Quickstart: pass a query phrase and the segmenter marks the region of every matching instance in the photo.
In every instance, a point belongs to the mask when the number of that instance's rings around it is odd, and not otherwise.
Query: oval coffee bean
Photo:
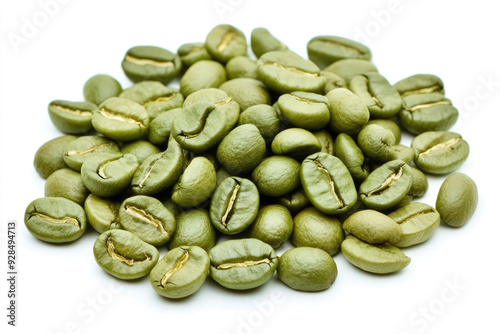
[[[397,89],[403,99],[408,95],[435,93],[434,92],[440,93],[444,95],[444,86],[442,80],[438,77],[434,75],[428,74],[415,74],[399,81],[394,84],[394,87]]]
[[[440,215],[434,208],[424,203],[415,202],[406,205],[388,214],[388,216],[401,226],[401,239],[393,244],[398,247],[407,247],[425,242],[430,238],[439,226],[441,220]]]
[[[351,135],[357,134],[365,126],[369,119],[370,113],[364,102],[355,94],[346,88],[336,88],[325,94],[329,101],[331,114],[330,119],[330,128],[336,133],[345,133]]]
[[[63,159],[67,166],[80,173],[83,162],[96,154],[105,153],[120,153],[120,149],[115,141],[105,137],[96,135],[91,135],[87,136],[82,136],[77,138],[69,143],[68,144],[63,155]]]
[[[150,273],[150,281],[153,288],[159,295],[169,298],[177,299],[186,297],[191,295],[198,291],[204,283],[209,271],[210,265],[210,260],[206,251],[197,246],[184,246],[170,249],[161,260],[159,260]]]
[[[122,227],[119,221],[119,209],[121,205],[121,202],[115,199],[109,198],[105,198],[90,194],[86,199],[84,205],[85,212],[89,223],[97,232],[102,233],[108,230],[115,229],[121,229]]]
[[[371,52],[369,48],[359,42],[346,38],[338,36],[316,36],[307,43],[307,49],[308,57],[321,68],[324,68],[337,61],[343,59],[349,59],[349,58],[371,60]]]
[[[308,198],[315,207],[322,212],[328,214],[338,214],[346,211],[353,207],[357,200],[357,194],[354,182],[348,170],[341,160],[334,156],[324,153],[315,153],[303,160],[300,169],[300,175],[301,183]]]
[[[30,203],[25,211],[24,221],[27,228],[30,233],[37,238],[44,241],[54,243],[62,243],[74,241],[82,236],[86,229],[87,221],[84,209],[79,205],[69,199],[58,197],[44,197],[35,200]]]
[[[122,92],[122,88],[119,82],[114,78],[109,75],[105,74],[96,74],[88,79],[85,83],[83,87],[83,93],[85,101],[86,101],[99,105],[107,99],[111,97],[115,97],[119,96]]]
[[[435,174],[446,174],[454,171],[464,163],[469,154],[469,145],[459,134],[446,131],[429,131],[421,134],[413,139],[411,146],[415,151],[415,155],[414,162],[419,169],[425,172]]]
[[[476,183],[468,176],[462,173],[454,173],[447,177],[440,187],[436,202],[436,209],[440,214],[442,219],[447,225],[455,227],[463,226],[472,216],[476,209],[478,201],[478,191]]]
[[[319,130],[326,126],[330,120],[329,100],[325,96],[313,93],[303,92],[299,91],[281,95],[278,100],[279,107],[284,117],[294,126],[309,130]]]
[[[314,134],[307,130],[300,128],[288,128],[278,133],[274,138],[271,144],[271,150],[276,155],[287,155],[300,161],[312,154],[321,151],[321,144]]]
[[[150,120],[148,113],[145,108],[136,102],[124,98],[116,97],[112,97],[102,103],[92,117],[92,125],[98,132],[112,139],[122,141],[130,141],[139,139],[146,134],[149,126]]]
[[[132,233],[124,230],[114,229],[102,233],[97,239],[94,244],[93,250],[95,259],[98,265],[107,273],[115,277],[126,280],[133,280],[148,275],[158,261],[159,257],[159,252],[155,247],[143,241],[138,237]]]
[[[247,50],[247,43],[245,35],[238,29],[231,25],[225,24],[221,24],[214,27],[208,34],[206,38],[205,45],[210,55],[216,60],[222,63],[225,63],[232,58],[245,55]]]
[[[68,134],[83,134],[93,129],[92,120],[92,116],[97,110],[97,105],[90,102],[76,102],[60,100],[56,100],[49,103],[48,108],[49,115],[52,122],[58,130]]]
[[[217,187],[214,192],[210,205],[210,218],[215,228],[225,234],[235,234],[240,232],[247,228],[256,218],[259,208],[260,199],[259,192],[253,182],[247,179],[238,177],[226,177]]]
[[[410,166],[401,160],[393,160],[384,164],[373,171],[370,174],[361,184],[359,188],[359,193],[361,201],[369,208],[377,210],[383,210],[392,207],[401,201],[410,190],[412,183],[412,174]]]
[[[335,141],[335,156],[337,157],[342,161],[349,171],[355,183],[359,184],[365,180],[368,176],[370,172],[370,169],[366,161],[363,153],[356,143],[352,137],[344,133],[337,134]]]
[[[394,244],[400,241],[402,233],[401,226],[391,218],[380,212],[368,209],[356,212],[347,218],[342,225],[344,230],[349,233],[362,240],[371,244],[376,244],[387,243]]]
[[[279,279],[288,286],[293,289],[301,291],[321,291],[329,288],[334,282],[338,274],[336,263],[330,255],[325,251],[321,249],[312,247],[299,247],[288,250],[280,256],[277,274]]]
[[[199,156],[201,157],[195,157],[189,164],[173,188],[171,198],[175,204],[186,207],[192,207],[200,205],[211,196],[215,189],[216,185],[216,172],[213,164],[206,158]]]
[[[348,235],[342,243],[341,248],[343,254],[347,261],[359,268],[368,272],[379,274],[385,274],[397,272],[408,266],[411,260],[398,248],[389,244],[381,244],[373,245],[360,240],[352,235]]]
[[[67,152],[66,148],[69,143],[77,139],[78,137],[71,135],[64,135],[50,140],[42,144],[34,154],[33,165],[38,174],[45,179],[56,170],[63,168],[68,167],[64,160],[64,156]]]
[[[44,197],[63,197],[69,199],[82,206],[83,206],[85,201],[90,191],[85,186],[80,173],[68,168],[63,168],[52,173],[46,180],[44,190]]]
[[[357,137],[357,144],[364,154],[367,157],[376,162],[384,163],[397,158],[396,143],[396,139],[391,131],[377,124],[371,124],[362,128]]]
[[[210,272],[211,277],[218,283],[226,288],[238,290],[245,290],[255,288],[262,285],[268,281],[276,270],[278,266],[278,258],[273,248],[269,245],[257,239],[249,238],[244,239],[236,239],[226,241],[217,245],[210,250],[209,255],[211,263]]]
[[[252,179],[261,194],[268,196],[277,197],[285,195],[297,189],[300,185],[300,163],[291,157],[285,156],[279,156],[277,155],[264,158],[252,173]]]
[[[289,48],[279,40],[273,35],[267,29],[262,27],[258,27],[253,29],[251,33],[251,47],[253,52],[258,59],[264,54],[271,51],[285,51]]]
[[[124,229],[133,233],[146,242],[152,245],[157,246],[163,245],[171,238],[175,231],[176,225],[176,221],[174,215],[157,199],[153,197],[142,195],[137,195],[126,199],[122,203],[119,210],[119,220]]]
[[[290,211],[282,205],[276,204],[269,204],[271,205],[262,206],[259,210],[254,222],[249,229],[249,237],[258,239],[268,244],[272,247],[276,249],[289,238],[293,230],[293,220]]]
[[[207,48],[206,48],[204,43],[200,42],[194,42],[192,43],[185,43],[180,46],[177,50],[177,54],[179,55],[182,65],[183,71],[184,71],[192,65],[198,61],[203,60],[212,60],[212,58],[208,52]]]
[[[174,234],[170,240],[168,245],[170,249],[182,246],[197,246],[202,248],[207,252],[216,244],[216,236],[214,227],[211,222],[209,214],[206,209],[191,209],[193,210],[184,211],[176,215],[176,228]]]
[[[222,64],[214,60],[200,60],[188,68],[180,80],[180,91],[184,97],[188,97],[189,95],[193,94],[202,89],[217,88],[226,81],[227,77],[225,68]]]

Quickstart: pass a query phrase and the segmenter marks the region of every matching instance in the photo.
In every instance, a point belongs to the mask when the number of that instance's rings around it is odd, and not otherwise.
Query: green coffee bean
[[[262,27],[258,27],[253,29],[251,33],[251,47],[253,52],[258,59],[264,54],[271,51],[284,51],[288,50],[288,47],[271,34],[267,29]]]
[[[210,205],[210,218],[212,223],[216,229],[225,234],[232,235],[240,232],[246,229],[255,219],[258,213],[260,198],[258,189],[253,182],[247,179],[238,177],[227,177],[218,185],[214,192]]]
[[[88,79],[85,83],[83,87],[83,93],[85,100],[94,104],[99,105],[107,99],[111,97],[115,97],[119,96],[122,91],[122,88],[120,84],[116,79],[109,75],[105,74],[96,74]]]
[[[92,120],[93,115],[97,110],[97,105],[90,102],[76,102],[61,100],[56,100],[49,103],[48,110],[50,118],[55,127],[62,132],[69,134],[83,134],[93,129]]]
[[[313,132],[313,134],[319,141],[321,145],[321,152],[333,155],[335,155],[335,145],[334,141],[332,137],[328,131],[324,129],[321,130]]]
[[[370,169],[366,161],[363,153],[356,143],[352,137],[344,133],[337,134],[335,141],[335,148],[336,150],[335,154],[343,163],[347,168],[353,179],[355,183],[359,184],[365,180],[368,176],[370,172]]]
[[[189,164],[172,190],[172,199],[174,203],[181,206],[190,207],[198,206],[210,197],[215,189],[216,183],[216,173],[213,165],[206,157],[195,157]]]
[[[392,132],[395,138],[395,144],[399,144],[401,140],[401,130],[398,124],[391,120],[387,119],[372,119],[368,121],[367,125],[374,124],[378,125]]]
[[[160,47],[152,46],[136,46],[129,49],[126,53],[121,64],[123,70],[128,78],[134,82],[149,80],[155,80],[160,81],[166,84],[169,82],[179,74],[181,67],[181,62],[178,55]]]
[[[199,90],[209,88],[218,88],[222,83],[226,81],[226,72],[224,66],[218,62],[213,60],[200,60],[188,68],[180,80],[180,91],[184,97],[188,97],[191,94]]]
[[[387,243],[373,245],[362,241],[351,235],[347,235],[345,240],[342,242],[341,247],[342,252],[347,261],[359,268],[365,271],[378,274],[385,274],[397,272],[408,266],[411,260],[398,248]]]
[[[421,134],[413,139],[411,146],[415,151],[415,157],[414,162],[418,168],[425,172],[435,174],[446,174],[454,171],[464,163],[468,156],[469,152],[469,145],[459,134],[446,131],[429,131]]]
[[[428,74],[416,74],[401,80],[394,84],[394,87],[397,89],[403,99],[404,98],[409,95],[433,93],[436,92],[444,95],[444,86],[442,80],[438,77],[434,75]]]
[[[71,135],[65,135],[50,140],[41,145],[34,154],[33,165],[38,174],[45,179],[56,170],[68,167],[64,160],[64,155],[68,152],[67,147],[69,143],[77,139],[78,137]]]
[[[106,153],[120,153],[120,150],[116,142],[106,137],[93,135],[94,136],[82,136],[70,142],[66,147],[63,155],[63,159],[66,165],[76,171],[80,172],[83,163],[88,159],[97,154]]]
[[[397,90],[389,83],[387,79],[377,72],[369,72],[354,77],[350,82],[349,89],[361,98],[366,105],[370,113],[370,118],[381,118],[385,119],[393,117],[400,111],[402,104],[402,100]]]
[[[89,193],[89,191],[84,184],[81,175],[77,172],[68,168],[64,168],[53,172],[46,180],[44,190],[44,195],[47,197],[63,197],[71,200],[79,205],[83,206],[85,200]]]
[[[102,233],[108,230],[115,229],[121,229],[122,227],[119,221],[119,209],[121,205],[121,201],[111,198],[105,198],[97,196],[93,194],[89,194],[85,201],[84,206],[85,212],[89,223],[97,232]]]
[[[281,123],[275,108],[269,105],[265,104],[259,104],[250,107],[240,114],[238,121],[238,125],[251,124],[255,125],[266,142],[270,142],[279,131],[281,127]]]
[[[268,196],[279,197],[292,192],[300,186],[300,163],[288,156],[270,156],[262,160],[252,173],[252,179],[261,194]]]
[[[282,94],[296,91],[300,91],[320,93],[323,91],[325,84],[325,78],[319,75],[320,69],[314,63],[288,51],[271,51],[261,56],[258,61],[258,75],[260,80],[270,89]]]
[[[359,187],[359,195],[362,202],[369,208],[377,210],[383,210],[392,207],[401,201],[410,190],[412,182],[412,173],[409,165],[401,160],[393,160],[384,164],[373,171],[370,174]]]
[[[340,221],[335,217],[325,214],[313,207],[308,207],[296,214],[293,220],[293,232],[291,236],[291,242],[297,247],[315,247],[326,251],[331,257],[340,251],[340,246],[345,237],[345,234]]]
[[[119,217],[120,223],[124,229],[135,234],[144,241],[155,246],[159,246],[168,242],[174,233],[176,226],[176,220],[172,213],[157,199],[153,197],[142,195],[138,195],[127,198],[123,201],[119,210]]]
[[[330,109],[331,113],[330,118],[330,128],[337,133],[345,133],[351,135],[358,133],[366,124],[369,120],[370,114],[366,106],[360,98],[346,88],[338,88],[330,91],[326,95],[330,103]]]
[[[272,247],[276,249],[289,238],[293,230],[293,220],[290,211],[284,206],[277,204],[270,204],[272,205],[267,205],[260,208],[254,222],[249,229],[249,237],[258,239],[268,244]]]
[[[282,196],[277,199],[278,203],[284,206],[292,212],[296,213],[300,211],[310,205],[310,202],[306,194],[302,188],[296,190]]]
[[[260,81],[256,79],[246,78],[235,78],[227,81],[220,85],[218,89],[225,91],[233,100],[239,104],[241,111],[245,111],[248,107],[259,104],[269,104],[271,101],[271,97],[264,84]]]
[[[420,134],[427,131],[442,131],[447,130],[455,124],[458,118],[458,110],[453,106],[451,101],[443,96],[441,93],[430,93],[426,94],[413,94],[406,97],[403,100],[402,108],[398,115],[401,125],[410,132],[416,134]]]
[[[384,163],[398,158],[397,152],[395,146],[395,137],[391,131],[376,124],[370,124],[361,129],[357,138],[357,143],[364,155],[376,162]]]
[[[182,246],[197,246],[202,248],[207,252],[216,244],[216,236],[215,231],[210,219],[209,213],[204,209],[193,209],[179,213],[176,217],[176,227],[175,232],[169,242],[169,248],[171,249]]]
[[[345,220],[342,226],[345,231],[353,235],[359,239],[372,244],[379,244],[386,243],[395,244],[400,241],[402,234],[401,226],[391,218],[384,214],[374,210],[366,209],[368,210],[362,210],[355,213]]]
[[[132,189],[136,194],[151,195],[157,194],[171,187],[176,183],[182,172],[184,159],[180,145],[179,145],[171,135],[168,147],[164,152],[157,153],[149,156],[137,169],[131,182]]]
[[[129,280],[137,279],[146,276],[153,268],[158,261],[159,253],[155,247],[143,241],[133,233],[123,230],[114,229],[106,231],[99,236],[94,244],[93,250],[95,259],[98,265],[106,272],[111,275],[120,279]]]
[[[148,135],[148,139],[152,144],[160,146],[164,146],[168,143],[172,128],[173,121],[180,116],[183,110],[182,108],[175,108],[164,112],[154,119],[150,123]]]
[[[150,120],[148,113],[140,104],[128,99],[116,97],[112,97],[102,103],[92,117],[92,124],[98,132],[112,139],[122,141],[131,141],[139,139],[146,134],[149,126]]]
[[[338,214],[347,211],[354,205],[357,200],[357,194],[354,182],[348,170],[339,158],[333,156],[325,153],[315,153],[303,160],[300,169],[300,175],[301,183],[308,198],[315,207],[322,212],[328,214]]]
[[[162,296],[175,299],[182,298],[192,295],[200,289],[204,282],[208,274],[210,266],[210,260],[206,251],[199,247],[195,246],[182,246],[170,250],[165,255],[154,267],[150,273],[150,281],[153,288],[156,292]]]
[[[247,44],[245,35],[240,30],[233,26],[226,24],[222,24],[214,27],[208,34],[206,38],[205,45],[208,51],[213,58],[221,63],[225,63],[232,58],[245,55],[247,50]]]
[[[371,52],[369,48],[358,42],[343,37],[335,36],[316,36],[307,43],[307,49],[308,57],[321,68],[324,68],[337,61],[342,59],[346,59],[350,58],[371,60]]]
[[[139,166],[139,162],[135,156],[131,154],[111,153],[101,153],[92,156],[83,163],[81,173],[83,182],[90,192],[98,196],[105,197],[110,197],[118,195],[130,186],[133,177],[135,172]]]
[[[274,138],[271,145],[272,152],[277,155],[287,155],[296,159],[299,161],[312,154],[321,151],[321,144],[317,138],[310,132],[301,128],[289,128],[278,133]]]
[[[420,170],[417,168],[410,166],[411,172],[412,181],[412,185],[408,193],[408,195],[412,196],[412,198],[415,197],[422,197],[427,192],[429,185],[426,175]]]
[[[278,266],[278,258],[273,248],[269,245],[257,239],[250,238],[242,239],[229,240],[217,245],[210,250],[209,255],[211,263],[210,272],[211,277],[218,283],[226,288],[238,290],[248,290],[262,285],[268,281],[276,270]]]
[[[58,197],[44,197],[33,200],[28,206],[25,211],[24,221],[27,228],[30,233],[37,238],[43,241],[54,243],[64,243],[73,241],[81,237],[86,230],[87,221],[84,209],[79,205],[69,199]]]
[[[279,107],[283,115],[289,123],[296,127],[303,128],[309,130],[319,130],[326,126],[330,120],[330,115],[329,100],[325,96],[313,93],[303,92],[292,92],[290,93],[281,95],[278,100]]]
[[[365,73],[374,72],[378,72],[377,68],[370,60],[362,59],[358,59],[349,58],[345,59],[342,59],[335,62],[328,66],[323,70],[326,72],[331,72],[336,74],[345,80],[346,84],[349,85],[350,81],[356,76]]]
[[[200,42],[195,42],[193,43],[186,43],[181,45],[177,50],[177,54],[179,55],[182,65],[184,71],[192,65],[198,61],[203,60],[213,60],[207,49],[204,43]]]
[[[122,146],[121,151],[124,154],[132,154],[136,156],[140,164],[142,164],[146,158],[152,155],[160,153],[161,151],[159,148],[150,142],[145,140],[138,140],[126,143]]]
[[[407,247],[422,243],[428,240],[438,228],[441,220],[440,215],[434,208],[424,203],[414,202],[397,209],[388,214],[388,217],[394,220],[401,228],[401,237],[399,241],[392,244],[398,247]]]
[[[445,179],[440,188],[437,197],[436,204],[436,208],[444,222],[448,225],[454,227],[460,227],[470,220],[476,209],[478,201],[478,191],[476,183],[468,176],[463,173],[453,173]]]
[[[280,280],[288,286],[293,289],[301,291],[321,291],[329,288],[334,282],[338,274],[336,263],[330,255],[325,251],[321,249],[312,247],[299,247],[288,250],[279,257],[279,264],[277,273]]]
[[[332,72],[324,71],[320,71],[320,76],[324,77],[326,81],[324,91],[324,95],[325,95],[332,90],[338,88],[348,88],[345,79],[344,79],[338,75]]]
[[[231,59],[227,62],[225,67],[228,79],[245,78],[258,79],[257,68],[257,61],[250,58],[246,56],[238,56]]]

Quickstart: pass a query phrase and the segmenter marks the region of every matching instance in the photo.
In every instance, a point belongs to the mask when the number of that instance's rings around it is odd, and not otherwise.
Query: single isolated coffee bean
[[[436,202],[436,208],[442,219],[447,225],[455,227],[463,226],[466,222],[470,220],[476,209],[478,201],[478,191],[476,183],[468,176],[466,174],[457,172],[448,176],[442,184],[439,190]]]

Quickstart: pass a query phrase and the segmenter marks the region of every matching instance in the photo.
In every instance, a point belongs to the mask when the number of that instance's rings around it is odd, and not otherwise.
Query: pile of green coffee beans
[[[30,202],[25,214],[25,226],[36,238],[53,243],[69,243],[81,237],[89,223],[100,235],[93,246],[96,263],[111,276],[127,280],[149,276],[155,292],[169,298],[183,298],[198,291],[208,276],[227,289],[246,290],[265,284],[277,271],[277,278],[290,287],[304,292],[328,289],[338,276],[333,256],[340,252],[352,265],[371,273],[386,274],[404,269],[411,261],[400,249],[422,243],[430,238],[442,222],[457,227],[466,223],[475,211],[478,198],[477,186],[469,177],[456,171],[468,157],[470,147],[460,134],[447,131],[458,119],[458,111],[444,94],[443,82],[435,75],[417,74],[392,84],[374,67],[369,48],[355,41],[335,36],[316,36],[307,43],[308,60],[295,53],[263,27],[251,31],[251,48],[255,57],[249,57],[247,39],[241,31],[231,25],[218,25],[209,32],[204,43],[185,43],[174,53],[156,46],[134,46],[127,51],[122,62],[123,71],[134,84],[124,89],[116,79],[103,73],[91,77],[83,86],[84,103],[62,100],[51,101],[47,109],[54,126],[65,134],[42,145],[34,156],[34,168],[46,180],[45,197]],[[425,174],[446,175],[434,207],[414,200],[425,194],[429,184]],[[400,144],[402,130],[415,135],[410,147]],[[288,239],[295,247],[278,256],[275,250]],[[158,247],[165,247],[166,253],[160,260]],[[179,89],[166,85],[177,82]]]

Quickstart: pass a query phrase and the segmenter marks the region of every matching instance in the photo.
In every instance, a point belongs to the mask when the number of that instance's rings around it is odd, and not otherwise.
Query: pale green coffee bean
[[[401,226],[391,218],[384,214],[374,210],[368,209],[359,211],[353,214],[343,222],[343,229],[347,232],[362,240],[371,244],[379,244],[386,243],[395,244],[400,241],[402,234]]]
[[[289,193],[300,187],[300,163],[288,156],[270,156],[262,160],[252,173],[252,180],[256,185],[260,193],[267,196],[278,197]]]
[[[457,172],[452,174],[445,179],[440,188],[437,196],[436,205],[436,209],[440,214],[443,221],[448,225],[454,227],[458,227],[462,226],[470,220],[476,209],[478,202],[478,191],[476,183],[468,176],[466,174]]]
[[[402,106],[402,100],[399,93],[389,82],[386,78],[377,72],[368,72],[352,78],[349,85],[349,89],[361,98],[369,110],[371,119],[378,118],[388,119],[398,114]]]
[[[159,148],[150,142],[145,140],[138,140],[126,143],[121,147],[121,152],[124,154],[132,154],[136,156],[140,164],[142,164],[144,160],[150,156],[161,152],[160,148]]]
[[[282,94],[297,91],[302,91],[319,93],[323,92],[325,84],[325,78],[319,75],[320,69],[312,62],[303,58],[296,54],[288,51],[270,51],[260,57],[258,61],[258,74],[259,78],[269,89]]]
[[[206,251],[199,247],[195,246],[182,246],[170,250],[158,262],[150,272],[150,281],[153,288],[159,295],[169,298],[176,299],[187,297],[197,292],[204,283],[209,271],[210,265],[210,260]]]
[[[396,141],[392,132],[376,124],[371,124],[364,127],[359,133],[357,137],[357,144],[365,156],[376,162],[384,163],[398,158],[398,157],[395,145]]]
[[[218,88],[222,83],[226,81],[226,72],[224,66],[218,62],[213,60],[200,60],[189,67],[180,80],[180,91],[186,99],[191,94],[199,90],[209,88]]]
[[[368,164],[365,158],[363,153],[356,143],[352,137],[344,133],[337,134],[335,141],[335,156],[339,158],[344,164],[347,168],[353,179],[356,184],[360,184],[362,182],[367,178],[370,173],[370,169]]]
[[[184,107],[178,118],[174,119],[172,126],[172,133],[175,140],[185,149],[197,153],[202,153],[210,149],[219,143],[223,139],[226,134],[226,117],[224,111],[220,108],[213,104],[208,102],[198,102],[188,107]]]
[[[130,186],[133,177],[139,165],[137,158],[131,154],[124,154],[103,153],[94,155],[83,163],[81,173],[83,182],[90,192],[98,196],[107,197],[117,196]]]
[[[358,75],[365,73],[372,72],[378,72],[377,68],[370,60],[362,59],[355,59],[350,58],[339,60],[333,63],[323,70],[327,72],[332,72],[343,78],[346,82],[348,86],[351,80],[351,79]]]
[[[465,161],[469,154],[469,144],[458,134],[453,132],[443,131],[429,131],[421,134],[413,139],[411,146],[415,151],[415,157],[414,161],[417,167],[425,172],[435,174],[446,174],[454,171],[460,167]]]
[[[167,243],[175,232],[176,224],[176,220],[173,214],[157,199],[153,197],[142,195],[136,195],[128,198],[122,202],[119,211],[119,219],[123,229],[133,233],[146,242],[152,245],[159,246]]]
[[[277,204],[264,205],[259,210],[257,216],[249,229],[249,237],[258,239],[268,244],[275,249],[285,242],[290,236],[293,230],[293,220],[290,211],[284,206]]]
[[[136,46],[127,50],[121,64],[123,70],[128,78],[134,82],[153,80],[160,81],[165,84],[171,81],[179,74],[181,67],[181,62],[178,55],[160,47],[152,46]]]
[[[225,67],[228,79],[245,78],[258,79],[257,68],[257,61],[246,56],[238,56],[231,59],[227,62]]]
[[[338,88],[330,91],[326,95],[330,103],[330,110],[331,114],[330,119],[330,128],[337,133],[345,133],[351,135],[358,133],[366,124],[368,122],[370,115],[369,111],[366,106],[360,98],[346,88]]]
[[[321,130],[313,132],[313,134],[319,141],[321,145],[321,152],[333,155],[335,155],[335,145],[334,141],[332,137],[328,131],[324,129]]]
[[[441,79],[435,75],[429,74],[415,74],[399,81],[394,84],[394,87],[397,89],[403,99],[408,95],[435,93],[434,92],[440,93],[444,95],[444,87],[443,83]]]
[[[271,106],[267,104],[258,104],[248,108],[240,114],[238,121],[238,125],[251,124],[255,125],[259,130],[262,136],[266,142],[270,142],[276,135],[280,130],[281,126],[281,122],[276,109]]]
[[[294,158],[300,161],[312,154],[321,151],[321,144],[317,138],[309,131],[301,128],[288,128],[278,133],[274,138],[271,144],[272,152],[277,155],[286,155]]]
[[[261,135],[259,130],[254,124],[244,124],[233,129],[221,142],[217,148],[217,159],[221,164],[225,170],[234,175],[239,175],[251,172],[263,159],[266,151],[266,144],[264,139]]]
[[[387,119],[372,119],[368,121],[367,125],[374,124],[378,125],[392,132],[395,138],[395,144],[399,144],[401,140],[401,130],[398,124],[395,122],[391,120]]]
[[[422,243],[428,240],[432,236],[439,226],[441,220],[440,215],[434,208],[424,203],[414,202],[397,209],[388,214],[388,216],[401,226],[401,239],[393,244],[398,247],[407,247]]]
[[[238,103],[240,107],[241,112],[254,105],[263,104],[271,104],[271,97],[265,85],[260,81],[256,79],[246,78],[236,78],[227,81],[220,85],[218,89],[225,91],[234,101]]]
[[[162,113],[157,117],[151,121],[149,128],[148,137],[149,142],[155,145],[162,146],[167,145],[171,133],[173,121],[180,116],[183,110],[182,108],[174,108]]]
[[[453,106],[451,101],[443,96],[441,93],[430,93],[426,94],[415,94],[404,97],[401,111],[398,114],[399,121],[404,128],[411,133],[416,134],[420,134],[427,131],[442,131],[447,130],[455,124],[458,118],[458,110]]]
[[[296,190],[282,196],[277,199],[278,203],[284,206],[288,209],[293,213],[296,213],[309,206],[310,202],[305,192],[302,188]]]
[[[78,137],[71,135],[65,135],[50,140],[41,145],[34,154],[33,164],[34,168],[41,177],[45,179],[56,170],[68,167],[64,160],[64,156],[67,152],[66,148],[69,144],[71,142],[77,139]]]
[[[44,190],[44,195],[47,197],[63,197],[69,199],[82,206],[89,193],[89,191],[84,184],[80,173],[68,168],[63,168],[52,173],[46,180]]]
[[[325,153],[315,153],[303,160],[300,169],[300,177],[301,183],[308,198],[315,207],[322,212],[328,214],[338,214],[348,210],[357,202],[357,194],[355,185],[353,179],[348,170],[339,158]]]
[[[332,257],[325,251],[321,249],[312,247],[297,247],[289,250],[282,254],[279,259],[279,264],[277,274],[279,279],[289,287],[296,290],[309,292],[326,290],[333,284],[336,279],[338,272],[336,264]]]
[[[429,184],[426,176],[422,171],[417,168],[410,166],[412,179],[412,185],[408,193],[412,198],[415,197],[420,197],[424,196],[427,191],[429,187]]]
[[[145,108],[136,102],[123,98],[117,97],[113,97],[106,100],[100,105],[98,110],[92,115],[92,125],[98,132],[112,139],[122,141],[131,141],[139,139],[146,135],[150,122],[150,118]]]
[[[120,149],[115,141],[102,136],[91,135],[89,136],[81,136],[70,142],[66,147],[63,155],[63,159],[67,166],[78,172],[80,172],[83,163],[88,159],[97,154],[106,153],[120,153]]]
[[[251,47],[253,52],[258,59],[264,54],[271,51],[285,51],[289,48],[279,40],[273,35],[265,28],[261,27],[257,27],[252,30],[251,35]]]
[[[359,187],[359,195],[362,202],[369,208],[376,210],[383,210],[392,207],[400,202],[408,193],[411,187],[412,181],[412,173],[409,165],[401,160],[393,160],[384,164],[373,171],[370,174]]]
[[[79,205],[69,199],[58,197],[43,197],[34,200],[29,204],[25,211],[24,220],[26,227],[31,234],[40,240],[53,243],[64,243],[73,241],[81,237],[86,229],[87,221],[84,209]]]
[[[415,152],[412,148],[405,145],[399,144],[398,144],[394,146],[395,154],[395,156],[394,160],[401,160],[410,165],[413,161],[415,156]]]
[[[119,221],[119,209],[122,203],[118,200],[113,198],[105,198],[97,196],[93,194],[89,194],[85,201],[84,206],[85,212],[89,223],[97,232],[102,233],[108,230],[115,229],[121,229],[122,227]]]
[[[175,184],[183,171],[183,166],[184,158],[181,147],[171,135],[169,142],[169,145],[165,151],[151,155],[138,167],[131,182],[132,189],[135,194],[154,195],[166,190]]]
[[[228,240],[215,246],[210,250],[209,255],[211,261],[210,274],[215,281],[226,288],[237,290],[246,290],[255,288],[262,285],[268,281],[276,270],[278,266],[278,257],[271,246],[257,239],[251,238]]]
[[[93,115],[97,110],[97,105],[90,102],[77,102],[62,100],[56,100],[50,102],[48,106],[48,112],[51,120],[55,127],[62,132],[69,134],[83,134],[93,130],[92,119]]]
[[[296,127],[303,128],[309,130],[319,130],[326,126],[330,120],[330,114],[329,101],[325,96],[313,93],[305,92],[292,92],[290,93],[281,95],[278,100],[279,107],[283,115],[289,123]]]
[[[313,207],[308,207],[296,214],[293,220],[293,232],[291,236],[291,242],[297,247],[314,247],[319,248],[327,252],[331,257],[340,251],[340,246],[345,237],[345,234],[340,221],[335,217],[323,213]]]
[[[255,184],[251,181],[247,179],[238,177],[227,177],[218,185],[214,192],[210,205],[210,218],[212,223],[216,229],[225,234],[231,235],[244,231],[254,221],[258,213],[260,200],[259,192]]]
[[[203,60],[213,60],[207,49],[204,43],[200,42],[195,42],[193,43],[186,43],[181,45],[177,50],[177,54],[179,55],[182,65],[183,71],[187,70],[189,67],[198,61]]]
[[[109,75],[105,74],[96,74],[88,79],[85,83],[83,87],[83,93],[85,101],[86,101],[99,105],[107,99],[111,97],[117,97],[122,92],[122,88],[120,84],[116,79]]]
[[[158,261],[159,257],[159,252],[155,247],[143,241],[138,237],[132,233],[124,230],[114,229],[102,233],[97,239],[94,244],[93,251],[96,262],[104,271],[113,276],[125,280],[134,280],[148,275]]]
[[[231,25],[225,24],[221,24],[214,27],[208,34],[205,41],[205,45],[210,55],[216,60],[222,63],[225,63],[234,57],[246,55],[247,49],[247,43],[246,38],[242,31]]]
[[[371,60],[371,52],[369,48],[361,43],[350,39],[338,36],[330,36],[326,35],[324,36],[317,36],[312,38],[307,44],[307,49],[308,57],[321,68],[325,68],[335,62],[344,59],[360,59]]]
[[[175,232],[169,242],[169,248],[171,249],[182,246],[197,246],[202,248],[207,252],[216,244],[216,237],[215,230],[211,222],[209,214],[206,209],[194,209],[181,212],[176,216],[176,227]]]
[[[320,76],[324,77],[326,81],[324,91],[324,95],[325,95],[330,91],[337,88],[348,88],[347,85],[346,81],[341,77],[333,72],[321,71]]]
[[[181,176],[179,180],[175,185],[172,191],[172,201],[178,205],[188,207],[198,206],[210,197],[215,189],[216,183],[216,172],[212,163],[206,157],[195,157],[190,163]]]
[[[347,235],[341,246],[342,253],[348,262],[365,271],[378,274],[385,274],[397,272],[409,265],[411,259],[407,256],[398,248],[388,243],[373,245],[365,242],[351,235]]]

